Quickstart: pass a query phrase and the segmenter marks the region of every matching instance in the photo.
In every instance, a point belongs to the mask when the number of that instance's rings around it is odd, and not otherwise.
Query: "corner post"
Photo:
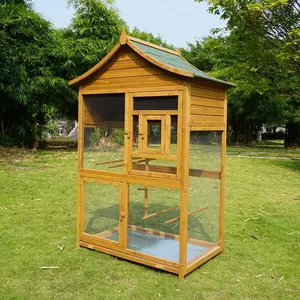
[[[79,88],[78,105],[78,168],[77,172],[78,172],[77,187],[78,191],[77,194],[77,240],[76,244],[78,249],[80,246],[80,238],[84,220],[83,221],[82,215],[83,217],[83,200],[84,202],[83,195],[83,189],[84,189],[80,174],[80,170],[83,166],[83,111],[83,101],[82,90],[80,86]]]
[[[190,136],[190,113],[191,91],[191,86],[188,81],[185,85],[183,96],[182,123],[182,134],[181,157],[181,170],[180,209],[180,226],[179,249],[179,279],[183,280],[186,273],[187,265],[187,252],[188,230],[188,205],[189,183],[189,158]]]
[[[219,228],[219,245],[221,248],[223,254],[224,252],[224,212],[225,204],[224,206],[225,200],[225,187],[226,165],[226,158],[227,136],[227,90],[225,91],[224,108],[224,123],[225,127],[223,133],[222,131],[221,160],[221,175],[220,196],[220,207]]]

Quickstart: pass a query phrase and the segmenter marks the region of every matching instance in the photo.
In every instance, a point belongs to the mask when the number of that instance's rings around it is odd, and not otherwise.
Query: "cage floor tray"
[[[144,232],[137,231],[129,229],[128,232],[128,248],[142,253],[161,258],[167,260],[173,261],[179,263],[179,241],[177,240],[166,237],[162,237]],[[188,243],[187,248],[187,260],[190,261],[195,259],[200,256],[211,248],[205,246]],[[115,241],[119,241],[119,233],[116,232],[111,235],[105,238]]]

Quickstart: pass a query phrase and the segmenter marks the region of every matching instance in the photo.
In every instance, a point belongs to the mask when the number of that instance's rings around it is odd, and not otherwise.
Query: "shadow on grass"
[[[292,169],[294,171],[300,171],[300,159],[292,159],[290,160],[273,160],[269,162],[272,164],[281,167]]]
[[[179,235],[179,220],[168,224],[163,223],[170,219],[175,218],[179,216],[179,211],[178,209],[157,215],[148,219],[143,220],[142,218],[144,215],[144,208],[143,204],[139,203],[130,204],[129,224],[141,227],[155,230]],[[107,224],[112,224],[111,220],[115,220],[116,227],[118,227],[119,204],[116,204],[102,209],[98,209],[88,213],[87,215],[87,223],[85,227],[85,232],[90,234],[94,234],[98,233],[102,231],[110,230],[113,228],[107,228]],[[200,222],[199,217],[191,216],[189,219],[189,231],[197,231],[197,238],[201,239],[206,241],[213,242],[213,239],[208,233],[205,229],[203,224]],[[151,210],[157,212],[162,210],[168,208],[168,206],[160,204],[151,204]]]
[[[282,140],[264,140],[260,142],[258,142],[253,144],[252,147],[266,149],[275,148],[280,149],[284,149],[284,141]]]

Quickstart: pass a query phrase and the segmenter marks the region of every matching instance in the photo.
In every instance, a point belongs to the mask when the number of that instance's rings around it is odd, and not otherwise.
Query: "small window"
[[[134,97],[134,110],[178,110],[178,97],[176,96],[161,96],[157,97]]]

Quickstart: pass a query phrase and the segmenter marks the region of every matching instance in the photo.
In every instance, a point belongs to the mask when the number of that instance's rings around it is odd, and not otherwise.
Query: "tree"
[[[245,58],[244,68],[248,69],[248,81],[251,82],[255,78],[257,85],[265,86],[266,81],[272,82],[266,90],[260,89],[260,95],[264,96],[271,93],[278,102],[278,106],[285,106],[279,118],[282,122],[286,122],[287,134],[286,146],[300,146],[300,130],[299,115],[300,87],[299,77],[300,69],[300,8],[299,1],[293,0],[244,0],[240,1],[222,0],[207,0],[210,12],[220,15],[223,19],[227,20],[227,24],[226,28],[231,36],[236,35],[243,43],[235,60],[239,60],[243,55],[239,54],[245,50],[249,53]],[[253,77],[253,72],[259,70],[263,76],[264,72],[266,77]],[[263,96],[264,103],[269,103]],[[240,41],[236,41],[237,46]],[[248,57],[252,57],[251,62]],[[204,0],[195,0],[199,2]],[[262,57],[262,53],[266,54]]]
[[[168,48],[174,50],[175,50],[175,47],[173,45],[167,44],[167,42],[163,40],[163,38],[159,35],[160,36],[155,36],[151,33],[139,30],[136,26],[130,33],[130,35],[136,38],[141,39],[148,42],[155,44],[159,46]]]
[[[64,42],[69,53],[68,63],[71,64],[73,69],[76,70],[76,75],[80,75],[97,63],[108,53],[118,40],[122,30],[127,25],[121,18],[117,10],[114,6],[114,0],[69,0],[67,3],[75,8],[75,15],[68,29],[61,31]]]
[[[77,92],[67,84],[69,80],[83,73],[96,63],[107,53],[117,40],[125,23],[119,16],[117,11],[113,6],[113,1],[87,0],[73,0],[68,2],[76,8],[75,16],[70,27],[63,30],[54,30],[50,24],[31,9],[30,1],[1,1],[0,12],[0,45],[1,49],[0,56],[0,144],[4,136],[13,138],[13,143],[36,148],[48,120],[60,116],[77,118]]]
[[[66,80],[57,76],[51,66],[48,54],[53,41],[51,24],[42,18],[30,8],[27,2],[15,4],[15,0],[1,5],[0,14],[0,45],[1,49],[0,60],[0,112],[1,134],[13,137],[15,143],[26,145],[36,148],[37,142],[41,137],[43,127],[49,118],[66,102],[72,98],[72,91],[68,86]]]
[[[278,93],[278,84],[282,82],[282,76],[280,71],[283,66],[280,66],[277,58],[271,50],[263,44],[263,40],[255,38],[255,47],[251,36],[242,35],[237,31],[232,31],[230,35],[224,36],[206,37],[202,41],[198,41],[194,44],[190,44],[190,49],[182,52],[187,59],[199,68],[209,73],[213,76],[236,83],[237,87],[229,91],[229,99],[228,120],[230,131],[230,142],[235,144],[240,143],[251,144],[253,138],[255,138],[262,125],[272,123],[283,121],[282,112],[285,106],[285,101]]]
[[[228,20],[227,29],[232,30],[238,28],[243,31],[247,30],[255,35],[262,37],[268,42],[271,47],[278,51],[278,55],[282,56],[293,65],[293,67],[300,71],[300,2],[297,0],[243,0],[239,1],[225,0],[194,0],[200,2],[206,1],[209,5],[209,11],[220,16],[223,19]]]

